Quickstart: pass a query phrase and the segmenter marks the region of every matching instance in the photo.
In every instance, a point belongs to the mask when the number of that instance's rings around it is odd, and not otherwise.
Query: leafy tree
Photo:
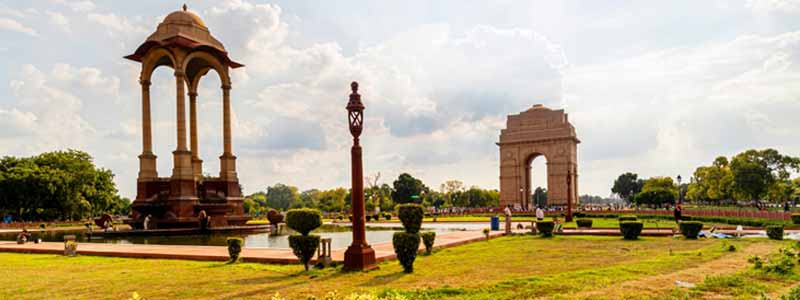
[[[267,192],[266,194],[268,206],[269,207],[281,210],[286,210],[294,204],[298,203],[300,200],[297,187],[286,185],[279,183],[267,188]]]
[[[627,201],[628,203],[633,202],[634,195],[638,193],[642,190],[643,182],[641,179],[638,179],[638,175],[634,173],[626,172],[628,173],[621,174],[615,181],[611,191]]]
[[[394,202],[398,204],[409,203],[413,201],[412,196],[419,196],[424,191],[428,192],[428,188],[422,182],[422,181],[414,177],[407,173],[403,173],[399,175],[398,179],[393,182],[394,189],[391,195]]]
[[[119,196],[113,180],[113,173],[108,170],[95,167],[91,156],[85,152],[73,150],[42,153],[36,156],[20,158],[12,157],[3,157],[0,161],[0,212],[14,214],[25,220],[72,220],[95,216],[105,213],[114,214],[128,213],[130,201]]]
[[[253,214],[258,215],[266,214],[269,210],[269,208],[266,194],[262,191],[250,195],[245,197],[243,204],[243,206],[245,213]]]
[[[648,205],[654,207],[660,207],[665,204],[674,204],[678,194],[678,189],[671,177],[655,177],[645,180],[641,191],[634,196],[634,203],[641,205]]]
[[[763,150],[749,150],[736,155],[731,161],[730,166],[733,176],[734,186],[734,190],[740,197],[759,202],[757,201],[768,195],[768,191],[782,189],[777,187],[772,187],[775,183],[783,185],[789,178],[791,171],[800,171],[800,158],[782,155],[773,149],[765,149]]]

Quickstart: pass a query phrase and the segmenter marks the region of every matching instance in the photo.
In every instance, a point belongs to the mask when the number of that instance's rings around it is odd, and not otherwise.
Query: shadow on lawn
[[[331,270],[322,270],[300,271],[293,273],[283,273],[275,271],[270,271],[281,275],[241,279],[233,281],[230,283],[242,285],[261,285],[275,283],[279,283],[293,279],[297,279],[297,282],[290,282],[278,285],[270,285],[266,287],[251,291],[236,294],[225,297],[225,299],[237,299],[251,297],[258,295],[270,296],[275,294],[278,290],[290,289],[293,287],[310,283],[310,280],[329,280],[349,273],[343,272],[338,268]]]
[[[376,276],[371,279],[363,284],[363,286],[377,286],[386,284],[397,280],[403,277],[408,274],[402,271],[399,271],[394,273],[383,275]]]

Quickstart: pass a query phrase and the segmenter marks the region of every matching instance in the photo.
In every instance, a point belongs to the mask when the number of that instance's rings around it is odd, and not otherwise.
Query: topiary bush
[[[536,228],[539,233],[544,237],[552,237],[555,225],[553,221],[537,221],[536,224]]]
[[[591,228],[593,223],[593,220],[589,219],[580,219],[576,220],[577,227]]]
[[[300,209],[292,209],[287,212],[286,217],[287,226],[305,236],[312,231],[322,225],[322,216],[319,210],[307,208],[302,208]]]
[[[637,221],[637,217],[632,215],[623,215],[625,216],[620,216],[618,219],[619,222],[630,221]]]
[[[423,208],[418,204],[402,204],[397,206],[398,217],[401,221],[407,233],[418,233],[421,227],[422,222],[424,213],[423,212]]]
[[[395,252],[399,262],[403,267],[405,273],[413,273],[413,265],[419,248],[420,238],[419,233],[399,232],[395,232],[392,240]]]
[[[782,240],[783,238],[784,229],[782,225],[772,225],[766,227],[766,232],[769,239],[776,240]]]
[[[392,215],[388,213],[384,215],[385,220],[389,221],[390,219],[391,221]]]
[[[320,237],[315,235],[290,235],[289,238],[289,243],[295,255],[304,265],[305,270],[308,271],[309,267],[309,262],[313,257],[319,245],[320,241]]]
[[[427,231],[425,232],[421,232],[420,235],[422,239],[424,245],[426,249],[426,253],[429,254],[432,252],[433,246],[435,241],[436,233],[432,231]]]
[[[703,223],[698,221],[685,221],[680,223],[680,230],[683,236],[688,239],[698,239],[699,234],[703,227]]]
[[[366,222],[370,222],[372,218],[372,216],[368,215],[366,215],[365,218]]]
[[[306,271],[308,271],[309,262],[314,255],[319,245],[320,237],[313,235],[309,235],[310,232],[322,225],[322,217],[319,210],[307,208],[289,210],[286,215],[286,225],[302,234],[289,236],[289,243],[295,255],[304,265]]]
[[[796,213],[791,215],[792,223],[798,225],[800,225],[800,214]]]
[[[280,223],[284,221],[284,216],[274,209],[270,209],[268,213],[267,214],[267,218],[271,225],[276,225]]]
[[[625,240],[636,240],[641,233],[643,226],[643,222],[633,221],[621,221],[620,224],[620,230]]]
[[[238,261],[240,256],[241,251],[244,243],[244,239],[236,237],[230,237],[226,239],[226,241],[230,259],[228,263],[234,263]]]

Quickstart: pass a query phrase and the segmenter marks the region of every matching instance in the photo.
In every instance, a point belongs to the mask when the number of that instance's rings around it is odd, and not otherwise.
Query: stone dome
[[[204,22],[200,17],[193,13],[185,10],[177,11],[171,13],[164,19],[162,23],[184,24],[197,25],[202,27],[207,28],[206,24]]]
[[[212,36],[204,21],[197,15],[187,10],[184,5],[183,10],[176,11],[167,15],[157,28],[133,54],[126,56],[126,58],[136,61],[140,61],[144,54],[149,50],[154,47],[178,46],[192,50],[205,48],[219,57],[232,68],[244,66],[230,59],[226,50],[222,43]]]

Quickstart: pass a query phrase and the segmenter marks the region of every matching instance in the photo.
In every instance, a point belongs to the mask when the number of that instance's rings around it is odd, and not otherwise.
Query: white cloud
[[[72,10],[76,12],[86,12],[93,11],[96,6],[92,1],[84,0],[81,1],[77,0],[50,0],[55,3],[66,6]]]
[[[144,27],[138,24],[133,23],[126,17],[117,15],[113,13],[109,14],[89,13],[87,16],[88,20],[102,26],[106,29],[106,33],[111,36],[115,36],[117,34],[141,34],[148,33],[148,30]]]
[[[27,34],[31,36],[38,36],[37,31],[30,27],[24,25],[18,21],[6,18],[0,18],[0,30],[5,30],[17,32]]]
[[[746,5],[758,13],[773,13],[796,14],[800,13],[800,1],[794,0],[748,0]]]
[[[51,23],[56,26],[61,30],[65,31],[66,32],[70,32],[69,24],[69,20],[66,16],[59,12],[49,11],[44,12],[46,13]]]

